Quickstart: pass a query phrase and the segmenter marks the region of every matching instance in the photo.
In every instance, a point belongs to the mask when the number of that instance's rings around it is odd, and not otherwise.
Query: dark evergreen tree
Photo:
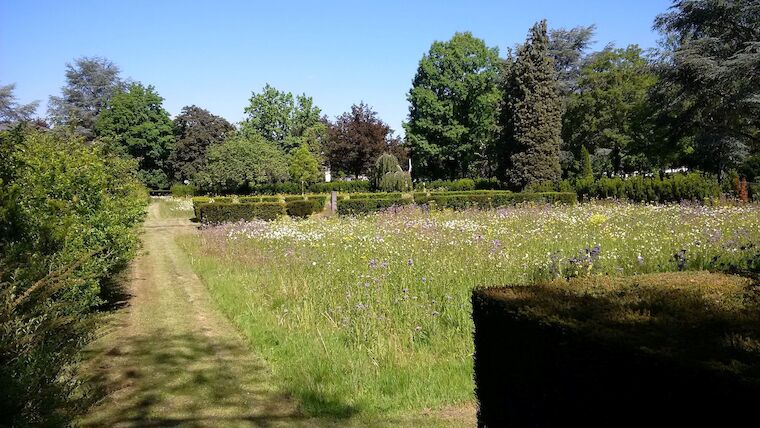
[[[185,107],[179,115],[174,119],[174,125],[176,140],[176,148],[170,155],[169,160],[173,174],[174,180],[180,181],[192,179],[195,174],[203,170],[205,166],[207,149],[212,145],[222,143],[228,135],[236,129],[226,119],[212,114],[208,111],[194,105]]]
[[[562,101],[553,60],[549,54],[546,21],[542,20],[534,25],[525,44],[519,47],[514,61],[508,60],[506,64],[507,79],[504,85],[504,100],[502,115],[503,134],[500,143],[502,156],[508,156],[508,159],[502,159],[502,166],[509,168],[507,175],[510,182],[517,188],[522,188],[533,183],[558,180],[561,176],[559,159],[562,112]]]

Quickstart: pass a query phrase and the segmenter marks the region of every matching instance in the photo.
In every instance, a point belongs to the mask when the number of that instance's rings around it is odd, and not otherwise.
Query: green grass
[[[157,202],[159,207],[159,211],[161,218],[183,218],[185,219],[194,217],[193,207],[191,198],[187,197],[185,198],[163,197],[154,198]]]
[[[587,204],[573,207],[526,207],[494,211],[426,212],[412,208],[396,214],[381,214],[358,218],[329,218],[236,224],[207,229],[198,236],[184,238],[180,243],[191,256],[193,267],[207,285],[219,306],[235,323],[273,368],[275,379],[311,413],[332,415],[351,414],[372,415],[414,412],[426,408],[473,405],[471,291],[475,286],[523,283],[588,275],[628,275],[653,272],[739,267],[757,263],[758,251],[753,242],[760,242],[760,207],[649,206],[620,204]]]

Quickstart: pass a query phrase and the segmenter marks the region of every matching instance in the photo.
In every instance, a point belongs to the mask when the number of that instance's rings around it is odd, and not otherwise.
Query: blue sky
[[[447,40],[457,31],[470,31],[504,53],[506,49],[524,40],[531,24],[546,17],[550,28],[597,24],[596,43],[598,50],[611,41],[620,47],[634,42],[645,48],[654,47],[659,36],[650,29],[655,16],[669,8],[670,0],[482,1],[409,0],[391,1],[167,1],[68,1],[0,0],[0,84],[17,83],[16,94],[22,102],[41,100],[40,114],[45,114],[48,95],[60,93],[66,63],[79,56],[105,56],[120,66],[122,75],[154,86],[165,99],[165,108],[174,116],[185,105],[195,104],[236,123],[244,118],[243,110],[252,91],[259,91],[267,81],[281,90],[309,94],[331,119],[362,100],[372,106],[399,134],[408,110],[406,97],[419,60],[434,40]]]

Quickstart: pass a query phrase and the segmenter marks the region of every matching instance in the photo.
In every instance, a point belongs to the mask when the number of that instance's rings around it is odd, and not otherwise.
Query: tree
[[[648,94],[657,80],[646,58],[642,56],[642,50],[636,45],[631,45],[624,49],[615,49],[609,48],[591,55],[583,67],[577,80],[577,91],[569,96],[567,110],[563,119],[562,136],[566,148],[577,155],[584,146],[592,153],[596,153],[599,149],[606,149],[611,155],[612,173],[645,169],[649,163],[644,159],[650,139],[647,116],[648,102]],[[652,163],[657,163],[657,159],[652,159]]]
[[[399,164],[398,159],[393,155],[389,153],[383,153],[376,161],[372,173],[372,177],[371,184],[374,189],[386,192],[403,191],[408,191],[412,186],[410,173],[403,170]]]
[[[308,145],[302,144],[300,147],[292,152],[290,162],[290,169],[289,169],[291,178],[300,183],[302,193],[304,193],[305,184],[319,181],[320,177],[320,171],[316,160],[310,151]]]
[[[592,166],[589,152],[585,146],[581,146],[581,150],[580,154],[581,160],[581,166],[580,171],[579,178],[587,180],[591,180],[594,178]]]
[[[163,98],[158,95],[152,86],[146,87],[138,83],[130,84],[128,91],[115,94],[110,100],[106,109],[101,112],[96,123],[97,136],[108,142],[113,149],[122,154],[130,156],[138,161],[138,169],[142,180],[149,188],[168,189],[170,172],[168,159],[175,143],[173,125],[168,113],[162,106]]]
[[[500,62],[497,49],[487,47],[484,41],[475,37],[469,32],[455,34],[448,42],[435,41],[421,60],[407,98],[410,103],[408,122],[404,124],[407,142],[416,175],[429,179],[465,177],[476,174],[489,176],[494,166],[490,154],[497,133],[497,110],[500,98],[497,82]]]
[[[676,125],[670,127],[671,140],[692,139],[695,155],[689,159],[692,164],[721,174],[739,165],[747,154],[760,152],[760,72],[760,50],[757,45],[760,38],[760,1],[679,0],[674,2],[669,11],[656,17],[655,26],[669,43],[659,69],[663,81],[657,90],[662,93],[662,115],[676,119]]]
[[[568,30],[563,28],[549,30],[549,53],[553,60],[555,68],[558,78],[561,92],[565,95],[572,93],[576,87],[576,80],[580,74],[581,67],[584,59],[584,53],[591,43],[596,27],[595,25],[588,26],[579,26]]]
[[[0,85],[0,131],[13,125],[20,122],[28,122],[33,120],[32,118],[39,104],[38,100],[24,105],[18,103],[16,96],[14,94],[15,84],[9,84],[7,85]]]
[[[61,89],[62,93],[60,97],[51,96],[49,100],[48,114],[54,126],[69,129],[82,136],[88,141],[94,139],[96,132],[95,128],[97,116],[104,110],[113,95],[126,89],[126,85],[119,76],[120,70],[116,65],[107,59],[98,57],[82,57],[66,65],[66,85]]]
[[[500,142],[503,167],[508,168],[508,177],[514,186],[522,188],[533,183],[558,180],[562,174],[559,162],[560,136],[562,113],[562,101],[553,62],[548,50],[548,40],[545,20],[537,23],[532,27],[527,42],[518,49],[515,61],[507,63],[508,78],[504,85],[505,90],[502,120],[504,132]]]
[[[393,130],[385,123],[377,117],[377,113],[369,106],[363,103],[352,105],[351,110],[338,117],[329,130],[330,136],[326,149],[327,159],[332,170],[338,172],[342,172],[356,176],[365,175],[369,173],[375,159],[385,151],[399,150],[400,140],[393,137]]]
[[[169,159],[174,179],[178,181],[189,180],[197,173],[204,168],[206,160],[206,152],[210,146],[221,143],[225,140],[226,136],[235,130],[234,126],[229,123],[226,119],[212,114],[208,111],[194,105],[184,107],[179,115],[173,120],[176,140],[175,150],[171,152]]]
[[[196,184],[203,190],[218,193],[248,193],[254,185],[279,182],[288,180],[288,169],[286,157],[278,147],[257,134],[237,132],[233,134],[223,143],[210,146],[207,152],[207,165],[204,171],[196,175]]]
[[[313,137],[314,133],[324,132],[324,126],[321,119],[321,110],[314,103],[312,98],[302,94],[294,98],[292,93],[280,91],[267,83],[261,93],[253,93],[245,110],[247,117],[242,123],[242,129],[246,132],[255,132],[277,145],[286,153],[300,147],[303,142],[302,138],[308,134]],[[318,128],[315,132],[314,128]]]

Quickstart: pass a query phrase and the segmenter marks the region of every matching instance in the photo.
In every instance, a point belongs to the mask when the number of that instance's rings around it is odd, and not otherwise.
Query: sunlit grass
[[[472,331],[470,291],[474,287],[586,275],[627,275],[651,272],[735,267],[744,267],[759,255],[753,242],[760,242],[760,211],[758,207],[649,206],[621,204],[589,204],[572,207],[528,207],[482,212],[427,212],[416,208],[359,218],[330,218],[244,223],[205,229],[199,236],[183,238],[182,244],[191,256],[195,270],[207,284],[218,303],[270,363],[278,380],[311,412],[333,414],[360,412],[367,415],[470,403],[473,398],[472,369]]]

